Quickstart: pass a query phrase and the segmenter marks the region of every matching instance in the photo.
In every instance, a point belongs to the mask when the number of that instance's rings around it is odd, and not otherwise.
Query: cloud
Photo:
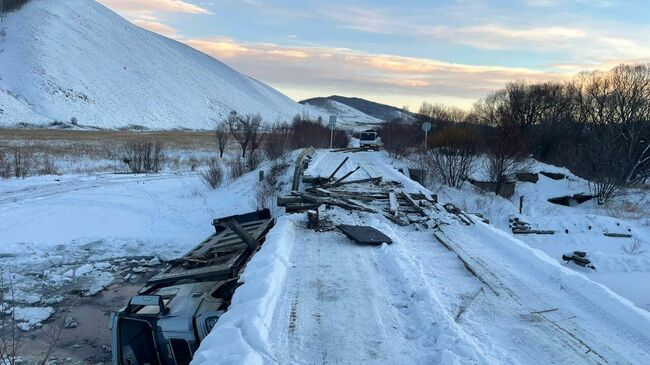
[[[162,23],[155,20],[141,19],[137,19],[132,22],[138,26],[156,33],[172,38],[177,36],[176,30],[172,27]]]
[[[176,13],[205,14],[212,14],[210,11],[202,7],[180,0],[97,0],[97,1],[110,8],[118,12],[130,15],[145,14],[150,14],[159,12]]]
[[[319,95],[327,92],[388,99],[398,100],[414,107],[424,100],[432,101],[453,99],[457,103],[468,107],[476,99],[503,86],[506,82],[519,79],[538,81],[566,78],[565,74],[537,71],[528,69],[491,66],[480,66],[450,63],[428,58],[418,58],[384,54],[375,54],[344,48],[286,46],[264,43],[241,43],[229,38],[208,38],[204,39],[185,39],[184,43],[224,61],[239,71],[273,85],[282,91],[293,90],[292,97],[303,98]]]

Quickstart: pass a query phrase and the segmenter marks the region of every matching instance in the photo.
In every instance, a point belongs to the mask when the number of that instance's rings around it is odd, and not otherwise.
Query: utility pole
[[[333,133],[336,126],[336,116],[332,115],[329,117],[329,121],[328,126],[330,130],[330,151],[333,147]]]
[[[425,134],[424,143],[424,150],[426,154],[428,147],[428,131],[431,130],[432,126],[430,122],[425,122],[422,124],[422,128]]]

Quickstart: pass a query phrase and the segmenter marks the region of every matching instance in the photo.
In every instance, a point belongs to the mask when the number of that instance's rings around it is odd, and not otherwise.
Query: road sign
[[[329,118],[329,121],[328,126],[330,129],[334,129],[336,125],[336,123],[337,117],[335,115],[331,115]]]
[[[422,130],[423,130],[425,134],[424,143],[424,149],[425,153],[427,151],[428,143],[428,131],[430,131],[432,127],[431,123],[429,122],[424,122],[422,125]]]

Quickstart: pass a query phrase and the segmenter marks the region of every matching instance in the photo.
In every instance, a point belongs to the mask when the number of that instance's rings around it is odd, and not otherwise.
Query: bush
[[[333,148],[345,148],[349,146],[351,140],[350,136],[346,131],[342,130],[335,130],[333,136],[333,140],[332,144]]]
[[[407,123],[400,119],[393,119],[393,120],[382,125],[378,131],[385,149],[395,157],[405,156],[410,148],[416,147],[418,145],[423,141],[421,130],[417,124]]]
[[[34,164],[34,155],[31,149],[27,147],[19,146],[15,146],[10,149],[10,155],[9,157],[11,165],[12,170],[12,175],[17,178],[23,178],[28,176]]]
[[[0,12],[5,13],[6,13],[18,10],[24,5],[30,1],[31,0],[3,0],[0,4]]]
[[[220,163],[217,158],[211,158],[208,163],[208,167],[205,171],[201,172],[201,177],[206,185],[213,189],[215,189],[220,186],[223,180],[223,171]]]
[[[52,159],[50,158],[49,154],[46,154],[43,159],[43,162],[42,167],[40,173],[43,175],[58,175],[59,173],[58,169],[56,165]]]
[[[136,173],[158,173],[164,164],[165,158],[163,150],[163,144],[159,142],[154,142],[141,139],[134,140],[126,144],[123,149],[122,161],[128,166],[131,172]]]
[[[4,178],[8,178],[11,177],[12,173],[11,161],[10,161],[8,156],[5,152],[1,151],[0,152],[0,177]]]
[[[321,148],[325,148],[329,147],[330,137],[330,130],[320,123],[302,118],[297,115],[294,119],[292,124],[291,143],[293,149],[310,147]]]
[[[438,133],[429,137],[429,144],[433,146],[432,150],[425,155],[426,164],[432,171],[433,175],[440,179],[441,182],[451,187],[459,188],[463,185],[465,178],[471,175],[475,168],[479,147],[482,143],[482,138],[480,133],[473,128],[466,126],[448,126]]]
[[[282,186],[280,176],[285,173],[289,165],[285,163],[277,163],[272,165],[265,179],[259,182],[256,188],[255,202],[258,209],[270,208],[273,203],[273,198],[282,190]]]
[[[291,130],[291,126],[285,123],[279,123],[271,126],[269,132],[268,132],[262,145],[262,149],[265,156],[270,160],[284,159],[287,155],[290,147]]]
[[[240,156],[237,156],[227,160],[226,164],[229,172],[229,176],[230,180],[234,180],[240,177],[249,171],[247,170],[247,166],[244,159]]]

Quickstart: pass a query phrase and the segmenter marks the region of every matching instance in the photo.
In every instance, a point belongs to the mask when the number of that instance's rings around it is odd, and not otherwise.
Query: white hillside
[[[213,127],[213,119],[224,118],[232,109],[242,113],[261,113],[267,121],[288,120],[296,114],[305,112],[316,117],[320,112],[299,104],[265,84],[239,73],[217,60],[182,44],[135,26],[93,0],[70,0],[60,1],[32,0],[19,11],[7,15],[0,25],[6,34],[0,45],[0,107],[0,126],[8,126],[23,122],[42,124],[55,120],[68,121],[75,116],[80,124],[109,128],[138,125],[154,129],[184,128],[205,129]]]
[[[337,116],[338,124],[344,127],[362,130],[371,127],[384,123],[384,121],[366,114],[354,108],[339,102],[332,100],[323,100],[323,101],[316,103],[305,102],[305,106],[311,110],[314,110],[321,115],[333,115]]]

